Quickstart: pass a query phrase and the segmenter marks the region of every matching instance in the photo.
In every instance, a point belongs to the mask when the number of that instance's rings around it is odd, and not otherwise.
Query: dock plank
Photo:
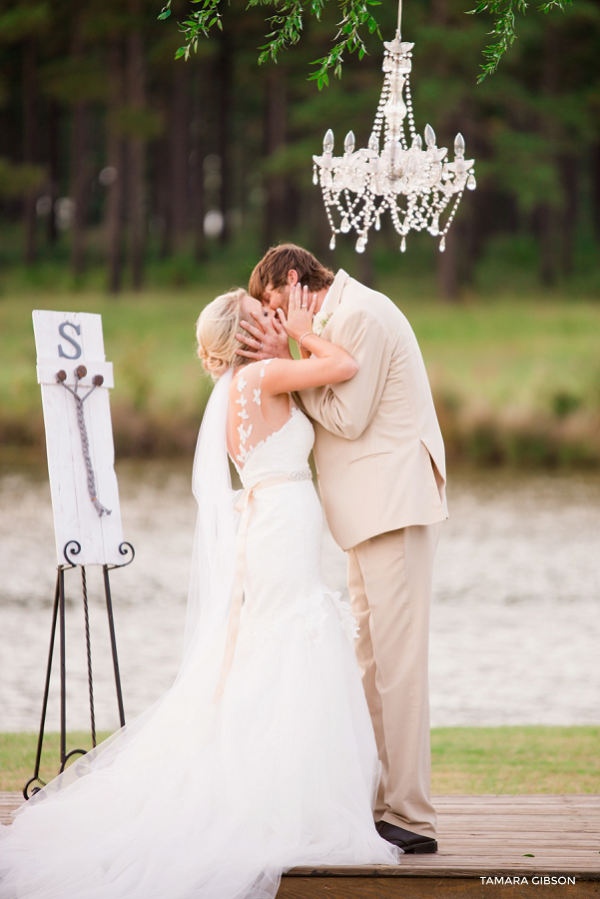
[[[430,855],[404,855],[397,866],[371,866],[316,868],[294,868],[284,876],[278,899],[304,899],[316,895],[336,899],[420,899],[424,897],[450,899],[498,896],[498,884],[481,882],[491,876],[508,878],[509,882],[502,884],[502,896],[517,899],[524,897],[523,885],[510,883],[511,878],[527,878],[528,886],[535,885],[539,897],[600,897],[600,796],[557,795],[512,796],[445,796],[433,797],[439,818],[438,853]],[[309,887],[316,878],[324,887],[317,893]],[[575,885],[564,882],[567,877],[575,878]]]
[[[486,877],[523,878],[558,878],[554,883],[536,883],[536,896],[557,899],[568,896],[572,899],[600,899],[600,795],[570,795],[500,796],[438,796],[433,799],[439,815],[439,853],[428,855],[404,855],[396,866],[296,867],[283,876],[278,899],[382,899],[486,899],[498,895],[498,885],[484,883]],[[0,793],[0,823],[11,824],[10,813],[24,802],[21,793]],[[502,886],[503,899],[523,899],[523,887],[507,881]],[[575,878],[575,885],[559,881],[567,877]]]
[[[527,885],[487,885],[472,876],[451,878],[410,877],[382,882],[378,879],[359,878],[347,876],[334,880],[322,880],[316,887],[314,878],[308,877],[296,878],[284,877],[276,899],[499,899],[525,899],[533,889],[533,895],[544,899],[600,899],[600,883],[592,881],[577,881],[576,885],[532,885],[530,880]]]

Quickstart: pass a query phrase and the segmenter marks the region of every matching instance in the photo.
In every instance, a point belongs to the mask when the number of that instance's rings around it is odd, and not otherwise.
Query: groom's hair
[[[287,275],[290,270],[295,270],[298,274],[299,281],[311,291],[317,291],[330,286],[334,279],[334,273],[322,265],[310,252],[294,244],[281,244],[270,249],[256,266],[251,274],[248,291],[250,295],[262,301],[266,287],[270,284],[274,289],[279,289],[287,285]]]

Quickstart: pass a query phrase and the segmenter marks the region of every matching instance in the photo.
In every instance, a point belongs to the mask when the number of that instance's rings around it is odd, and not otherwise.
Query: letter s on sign
[[[81,345],[72,337],[65,333],[65,329],[67,326],[73,329],[79,337],[81,330],[80,326],[67,321],[60,324],[58,329],[60,336],[69,342],[73,347],[75,351],[75,355],[69,355],[65,353],[61,345],[58,346],[59,356],[66,359],[75,360],[81,357],[82,353]]]

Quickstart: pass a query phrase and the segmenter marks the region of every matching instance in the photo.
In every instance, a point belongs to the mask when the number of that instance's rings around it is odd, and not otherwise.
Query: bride
[[[357,629],[348,606],[321,581],[320,564],[322,515],[307,462],[314,438],[312,424],[292,400],[292,391],[348,380],[358,369],[349,353],[312,333],[313,301],[298,287],[291,294],[287,318],[279,309],[281,327],[312,357],[298,361],[273,359],[248,364],[236,351],[241,319],[263,313],[259,303],[241,290],[230,291],[205,307],[197,323],[198,355],[217,382],[204,415],[194,466],[194,490],[199,507],[182,665],[173,687],[147,711],[74,764],[20,808],[12,826],[0,828],[0,898],[7,899],[273,899],[283,871],[297,865],[394,864],[400,851],[377,835],[371,810],[379,775],[376,746],[352,644]],[[244,490],[232,491],[228,455],[237,468]]]

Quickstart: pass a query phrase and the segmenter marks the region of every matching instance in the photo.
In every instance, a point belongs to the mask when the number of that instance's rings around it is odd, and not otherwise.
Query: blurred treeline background
[[[403,13],[403,38],[415,42],[412,87],[417,128],[433,125],[440,145],[451,148],[457,130],[465,136],[468,157],[476,157],[477,190],[464,196],[443,255],[429,235],[409,236],[407,254],[399,254],[399,238],[387,223],[371,240],[364,256],[356,256],[350,235],[332,253],[319,190],[312,185],[311,154],[319,152],[325,129],[334,128],[338,150],[352,128],[360,146],[368,139],[381,87],[381,43],[375,34],[368,39],[370,56],[346,58],[343,77],[321,92],[308,77],[311,61],[329,51],[340,9],[329,3],[321,22],[306,20],[302,42],[273,63],[257,67],[258,48],[263,44],[269,7],[247,9],[237,0],[224,9],[224,32],[215,32],[188,62],[173,59],[182,40],[174,21],[190,8],[181,0],[173,0],[174,18],[159,23],[160,4],[147,0],[61,0],[0,3],[0,437],[5,445],[42,447],[43,436],[29,314],[35,307],[90,310],[103,313],[108,357],[117,363],[118,388],[112,396],[118,453],[189,452],[209,387],[193,357],[193,324],[199,310],[216,292],[246,281],[254,263],[272,243],[290,239],[305,245],[334,269],[341,265],[364,282],[386,291],[407,313],[422,344],[450,454],[484,463],[595,464],[600,460],[600,2],[577,0],[563,13],[541,14],[532,10],[518,22],[518,39],[494,76],[476,84],[491,18],[467,14],[469,0],[408,0]],[[398,7],[388,0],[374,9],[385,39],[393,37]]]

